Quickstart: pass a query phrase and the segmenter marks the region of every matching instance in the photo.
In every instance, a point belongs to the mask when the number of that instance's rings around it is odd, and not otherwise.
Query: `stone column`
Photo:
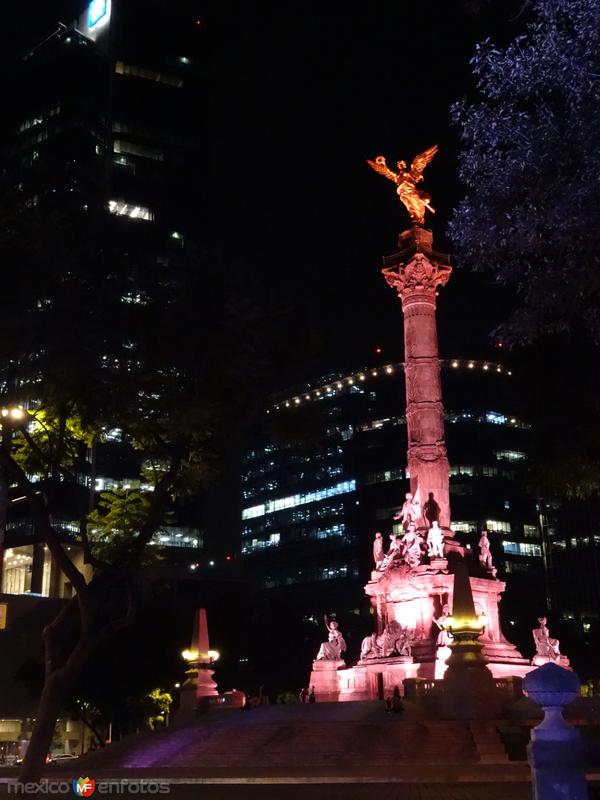
[[[44,545],[41,543],[36,543],[31,547],[33,548],[32,569],[31,592],[37,594],[41,594],[43,586],[43,575],[45,556]]]
[[[523,684],[524,692],[544,710],[544,718],[541,724],[533,729],[528,750],[528,758],[532,771],[533,794],[534,800],[587,800],[588,795],[586,783],[585,752],[579,731],[567,724],[562,715],[563,708],[579,695],[580,682],[576,674],[553,663],[548,663],[526,674]]]
[[[404,317],[405,377],[407,406],[408,466],[412,494],[420,487],[421,503],[425,504],[432,497],[439,507],[439,524],[448,534],[450,525],[449,488],[449,467],[444,434],[444,410],[442,400],[436,320],[435,316],[437,287],[448,282],[452,269],[449,264],[449,257],[432,251],[432,232],[416,225],[399,236],[399,252],[384,259],[383,275],[390,286],[396,289],[401,300]]]

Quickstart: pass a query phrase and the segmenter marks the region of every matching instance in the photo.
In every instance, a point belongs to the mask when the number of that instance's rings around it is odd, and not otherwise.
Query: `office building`
[[[372,549],[374,534],[381,531],[385,542],[401,528],[392,518],[400,509],[409,486],[405,458],[407,448],[403,364],[390,362],[344,374],[328,375],[303,388],[281,395],[267,411],[265,432],[245,455],[242,474],[241,550],[247,572],[252,576],[260,597],[270,598],[270,604],[293,604],[304,618],[317,620],[325,613],[338,613],[348,631],[353,619],[369,613],[362,591],[373,567]],[[446,437],[449,457],[452,528],[460,541],[476,550],[480,530],[488,529],[495,566],[509,585],[502,606],[503,623],[511,628],[511,640],[529,642],[538,611],[546,607],[546,573],[538,499],[527,494],[526,474],[530,423],[519,417],[515,398],[518,379],[511,369],[495,362],[459,358],[442,360]]]

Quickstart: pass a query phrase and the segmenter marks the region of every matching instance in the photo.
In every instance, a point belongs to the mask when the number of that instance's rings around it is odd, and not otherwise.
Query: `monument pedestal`
[[[340,698],[340,679],[339,672],[346,669],[346,665],[343,660],[323,659],[315,659],[313,663],[309,686],[314,687],[315,697],[317,702],[337,702]]]
[[[406,656],[390,656],[392,657],[371,659],[360,662],[354,667],[338,671],[339,691],[338,700],[342,701],[370,700],[383,699],[393,694],[394,689],[397,685],[401,691],[404,679],[417,677],[419,665],[414,663],[413,658]]]
[[[385,572],[373,571],[372,578],[364,589],[376,613],[378,634],[382,634],[389,623],[396,623],[412,633],[411,648],[412,657],[396,655],[377,658],[363,658],[353,667],[347,668],[344,662],[320,660],[314,662],[310,685],[314,685],[318,700],[373,700],[388,696],[396,685],[401,687],[405,679],[439,680],[445,677],[448,668],[446,662],[451,653],[450,647],[436,647],[436,640],[440,630],[434,621],[441,616],[444,604],[452,607],[454,598],[454,576],[444,569],[440,559],[412,570],[402,564]],[[477,614],[485,614],[486,628],[480,639],[483,657],[494,680],[513,676],[522,678],[532,669],[531,665],[504,636],[500,628],[498,604],[506,584],[496,579],[470,576],[469,580]]]
[[[539,667],[544,665],[550,663],[556,664],[558,666],[572,671],[569,658],[563,655],[559,656],[558,660],[552,659],[548,657],[537,655],[535,655],[530,663],[535,667]]]

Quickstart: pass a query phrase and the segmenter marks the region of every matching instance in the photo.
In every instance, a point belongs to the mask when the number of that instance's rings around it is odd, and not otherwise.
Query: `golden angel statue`
[[[425,220],[425,208],[435,214],[434,208],[430,204],[431,197],[425,192],[416,188],[416,184],[423,180],[423,169],[431,162],[439,147],[435,145],[414,158],[409,170],[405,161],[397,161],[398,173],[394,172],[388,167],[384,156],[377,156],[375,161],[368,160],[367,162],[375,171],[396,183],[398,196],[407,209],[413,223],[423,225]]]

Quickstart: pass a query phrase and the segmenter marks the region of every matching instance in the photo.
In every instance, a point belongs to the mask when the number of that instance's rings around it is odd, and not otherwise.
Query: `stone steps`
[[[316,722],[312,725],[296,723],[288,725],[267,724],[239,727],[222,726],[209,731],[196,729],[198,735],[182,735],[176,743],[155,743],[150,753],[144,751],[129,757],[124,765],[131,767],[151,766],[159,758],[173,768],[206,767],[233,767],[313,766],[352,764],[358,760],[381,766],[392,763],[441,763],[476,762],[477,754],[469,727],[462,724],[437,726],[391,721],[387,724],[330,722]]]
[[[508,763],[509,760],[500,735],[494,722],[482,721],[480,722],[471,722],[469,727],[471,731],[480,763]]]
[[[505,763],[507,759],[494,723],[471,723],[427,720],[384,714],[381,705],[340,710],[339,703],[329,708],[295,709],[268,708],[259,712],[228,712],[200,717],[190,724],[152,733],[139,734],[83,759],[81,765],[84,770],[124,769],[133,770],[161,768],[179,770],[209,769],[272,769],[314,767],[353,768],[360,765],[368,765],[377,770],[395,765]]]

